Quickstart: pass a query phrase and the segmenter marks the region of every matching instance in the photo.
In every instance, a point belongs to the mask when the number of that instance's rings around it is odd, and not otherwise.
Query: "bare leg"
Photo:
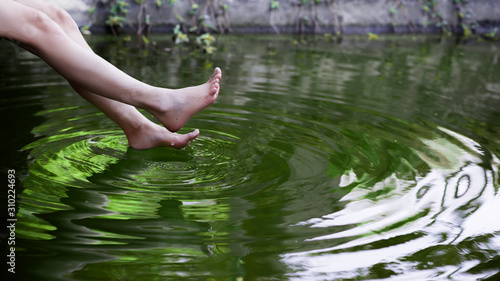
[[[70,84],[80,95],[107,115],[111,119],[120,126],[126,135],[130,146],[135,149],[145,149],[160,146],[172,146],[178,148],[184,147],[194,138],[200,133],[195,131],[186,135],[173,134],[164,128],[155,124],[143,116],[135,107],[113,100],[94,94],[70,82]],[[16,0],[17,2],[35,9],[41,11],[46,14],[60,26],[67,35],[85,49],[92,51],[84,39],[73,20],[65,11],[46,2],[38,0]]]
[[[220,69],[216,69],[211,79],[206,83],[195,87],[173,90],[152,87],[132,78],[94,54],[81,35],[74,22],[68,14],[63,10],[38,0],[18,0],[21,4],[10,1],[5,2],[0,1],[0,35],[20,41],[30,50],[44,59],[66,78],[81,95],[105,113],[123,129],[132,148],[143,149],[158,146],[172,146],[178,148],[185,146],[199,134],[198,130],[186,135],[174,134],[151,122],[131,106],[107,98],[110,98],[142,107],[151,112],[171,131],[178,131],[190,117],[200,110],[213,103],[218,94],[221,75]],[[16,15],[16,23],[10,15]],[[91,91],[98,92],[101,96],[95,95]]]

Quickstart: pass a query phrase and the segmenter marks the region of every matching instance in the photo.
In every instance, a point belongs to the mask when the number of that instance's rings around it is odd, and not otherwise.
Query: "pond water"
[[[226,36],[218,38],[217,52],[207,56],[188,47],[173,47],[168,38],[155,37],[156,49],[141,49],[105,37],[95,36],[88,39],[95,51],[129,74],[154,85],[177,88],[205,82],[216,65],[223,69],[222,91],[216,103],[192,118],[181,132],[199,128],[202,135],[188,147],[179,151],[167,147],[137,152],[129,149],[123,133],[113,122],[78,96],[58,74],[37,58],[7,42],[0,41],[1,112],[4,125],[2,171],[6,178],[8,168],[17,170],[16,275],[20,280],[413,280],[473,280],[499,277],[500,268],[500,160],[500,69],[498,43],[461,42],[430,37],[389,37],[376,41],[348,37],[342,43],[310,38],[309,44],[294,44],[292,38]]]

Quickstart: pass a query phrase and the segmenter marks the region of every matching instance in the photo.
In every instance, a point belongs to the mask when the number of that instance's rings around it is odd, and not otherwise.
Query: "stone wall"
[[[273,11],[273,23],[280,32],[288,33],[295,32],[300,25],[298,19],[304,19],[302,27],[304,31],[331,32],[343,28],[344,33],[364,33],[368,32],[383,33],[430,32],[442,29],[437,27],[436,22],[441,21],[453,28],[459,26],[457,10],[454,4],[456,0],[437,0],[435,10],[441,14],[441,19],[432,18],[424,12],[423,4],[428,0],[322,0],[314,6],[311,0],[301,6],[297,5],[301,0],[278,0],[280,6]],[[254,32],[273,33],[276,29],[272,28],[270,20],[271,14],[270,4],[272,0],[209,0],[209,3],[218,3],[217,7],[227,4],[226,17],[222,15],[216,16],[218,21],[214,21],[214,15],[209,9],[205,9],[206,0],[193,0],[200,5],[197,14],[197,18],[206,10],[204,17],[207,23],[215,26],[219,23],[229,20],[232,31],[244,33]],[[179,21],[177,16],[183,17],[187,25],[191,25],[192,17],[189,13],[191,2],[187,0],[177,0],[174,5],[169,4],[167,0],[163,0],[163,5],[159,8],[154,4],[155,0],[147,0],[152,32],[170,32]],[[466,16],[465,21],[469,23],[477,23],[478,32],[490,32],[500,25],[500,0],[469,0],[463,7],[463,12]],[[95,14],[91,18],[88,11],[96,0],[48,0],[61,6],[70,12],[80,26],[92,23],[92,30],[97,32],[104,31],[108,8],[99,1]],[[138,21],[139,5],[133,0],[127,0],[128,5],[127,23],[123,29],[131,31],[135,29]],[[398,2],[405,5],[397,6]],[[222,13],[223,9],[218,10]]]

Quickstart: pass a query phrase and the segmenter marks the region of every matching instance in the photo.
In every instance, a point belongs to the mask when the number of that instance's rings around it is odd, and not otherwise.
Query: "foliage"
[[[137,18],[137,29],[138,41],[148,45],[151,41],[143,39],[142,31],[147,30],[147,39],[152,25],[151,19],[161,17],[161,14],[151,15],[156,11],[163,12],[167,9],[160,9],[165,3],[171,6],[169,10],[177,19],[178,25],[174,31],[176,45],[190,42],[210,53],[213,42],[209,42],[199,36],[212,37],[206,35],[214,32],[219,33],[231,30],[228,17],[229,7],[225,0],[197,1],[184,2],[187,6],[184,14],[179,14],[176,9],[177,0],[95,0],[89,11],[89,23],[80,28],[83,34],[89,34],[96,14],[96,6],[99,2],[106,7],[108,13],[105,23],[116,36],[121,28],[135,25],[127,20]],[[440,30],[443,35],[448,36],[456,35],[465,38],[483,38],[489,40],[497,40],[498,36],[495,29],[479,36],[477,32],[479,25],[474,19],[473,11],[468,7],[470,1],[460,0],[444,0],[452,3],[455,19],[446,18],[442,15],[450,12],[444,10],[447,6],[436,0],[386,0],[389,18],[396,33],[396,28],[406,17],[406,24],[400,25],[409,27],[411,32],[415,32],[423,27],[424,33],[427,29],[434,30]],[[296,14],[296,33],[301,36],[307,31],[312,30],[316,33],[330,34],[326,38],[331,41],[334,37],[341,37],[344,32],[342,10],[336,0],[297,0],[290,3],[295,6]],[[406,5],[409,1],[421,7],[422,18],[420,27],[411,22]],[[280,0],[269,0],[269,24],[279,36],[279,28],[274,23],[275,14],[279,12]],[[140,5],[140,11],[136,18],[129,14],[129,5]],[[369,40],[376,40],[376,35],[371,33],[367,35]],[[317,12],[318,10],[329,11],[329,15]],[[297,42],[302,42],[304,38],[297,38]],[[330,27],[326,30],[321,30],[324,26]],[[194,34],[192,41],[188,38]]]
[[[194,3],[191,6],[191,8],[189,12],[190,15],[195,15],[197,13],[199,6],[198,4]]]
[[[215,43],[216,39],[210,33],[206,33],[204,34],[196,37],[195,41],[196,45],[202,49],[205,53],[211,54],[217,49],[212,45]],[[174,33],[175,43],[176,45],[181,44],[186,44],[190,43],[190,40],[188,35],[183,32],[182,32],[180,24],[177,24],[174,29]]]
[[[127,8],[129,4],[123,0],[117,0],[119,1],[115,1],[111,2],[111,4],[109,12],[112,16],[126,15],[128,13],[128,9]]]
[[[114,35],[115,35],[116,37],[118,28],[121,28],[126,22],[126,18],[124,17],[128,14],[128,10],[127,8],[129,4],[123,0],[113,0],[110,2],[106,1],[102,1],[109,4],[109,10],[108,17],[106,21],[106,25],[110,26],[111,29]],[[95,7],[93,7],[93,10],[95,10]]]
[[[220,6],[216,7],[212,0],[205,2],[205,6],[202,10],[199,4],[192,1],[190,7],[189,14],[192,18],[192,23],[189,27],[186,21],[175,9],[176,0],[168,0],[167,3],[172,6],[172,11],[179,22],[175,27],[173,31],[176,45],[183,44],[192,44],[200,48],[207,53],[213,53],[216,49],[213,45],[216,39],[209,33],[214,30],[217,31],[224,29],[215,18],[215,14],[225,16],[225,27],[230,30],[229,21],[226,16],[229,6],[222,1]],[[128,18],[135,18],[131,16],[126,17],[129,13],[129,5],[139,5],[139,11],[137,15],[137,36],[139,45],[146,46],[154,45],[156,43],[150,40],[149,36],[152,23],[151,21],[152,17],[151,13],[163,6],[164,0],[128,0],[95,0],[89,11],[89,23],[83,26],[80,31],[84,34],[90,34],[90,29],[95,19],[96,8],[99,3],[103,4],[107,11],[106,25],[109,26],[113,34],[117,37],[119,29],[126,25],[132,27],[133,23],[127,22]],[[124,41],[131,41],[130,35],[120,38]],[[211,12],[211,16],[210,20],[206,16],[207,10]],[[190,34],[196,34],[195,38],[190,39]],[[219,23],[218,27],[213,26],[212,22]],[[143,35],[143,30],[147,30],[147,35]]]
[[[493,41],[498,40],[497,28],[495,26],[494,30],[488,33],[485,33],[483,36],[485,39]]]
[[[271,8],[272,10],[280,8],[279,7],[279,1],[275,0],[271,0]]]
[[[440,12],[438,8],[438,4],[436,0],[429,0],[424,2],[422,6],[422,10],[424,14],[425,19],[424,22],[424,27],[428,27],[429,25],[433,24],[441,29],[442,33],[448,36],[451,36],[451,34],[449,26],[447,22],[443,17],[441,12]]]
[[[211,45],[217,40],[212,36],[211,37],[210,33],[206,33],[196,38],[196,42],[205,52],[209,54],[213,53],[216,49],[216,48]]]
[[[87,35],[91,34],[90,29],[90,25],[87,24],[87,25],[82,26],[80,29],[81,33],[85,35]]]
[[[115,27],[117,26],[122,27],[126,20],[123,16],[114,15],[110,15],[106,21],[106,24],[110,26]]]
[[[378,35],[377,35],[373,33],[369,32],[367,33],[368,37],[368,40],[371,41],[377,40],[379,39]]]
[[[174,30],[175,44],[185,43],[189,42],[189,40],[188,36],[181,31],[181,28],[179,24],[175,26]]]

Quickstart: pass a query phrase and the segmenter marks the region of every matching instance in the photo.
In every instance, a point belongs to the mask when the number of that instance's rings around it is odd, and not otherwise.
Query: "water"
[[[500,195],[499,191],[500,73],[498,43],[476,42],[461,43],[429,37],[386,38],[381,41],[368,41],[353,37],[336,44],[313,38],[307,45],[294,45],[291,38],[272,38],[227,36],[219,38],[217,53],[207,56],[187,48],[173,47],[167,39],[157,38],[156,50],[143,50],[102,37],[89,38],[98,53],[131,75],[154,85],[177,88],[204,82],[216,65],[224,69],[222,91],[216,103],[191,119],[181,133],[199,127],[201,136],[183,151],[164,148],[133,152],[118,127],[74,92],[61,77],[40,60],[6,42],[0,42],[1,112],[7,135],[2,137],[4,156],[1,170],[16,169],[19,202],[16,229],[17,274],[19,280],[443,280],[472,280],[491,277],[500,272]]]

